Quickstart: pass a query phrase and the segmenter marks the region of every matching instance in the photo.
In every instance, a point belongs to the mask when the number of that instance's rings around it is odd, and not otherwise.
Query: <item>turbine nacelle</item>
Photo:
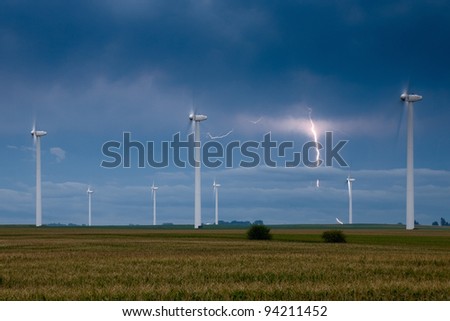
[[[91,188],[90,190],[90,186],[87,191],[87,194],[92,194],[94,192]]]
[[[42,131],[32,130],[31,133],[32,136],[35,137],[41,137],[47,135],[47,132],[46,131]]]
[[[191,113],[189,116],[189,119],[192,121],[196,121],[198,122],[203,121],[207,119],[207,116],[205,115],[199,115]]]
[[[422,96],[421,95],[413,94],[409,94],[403,93],[400,97],[401,100],[407,102],[416,102],[422,100]]]

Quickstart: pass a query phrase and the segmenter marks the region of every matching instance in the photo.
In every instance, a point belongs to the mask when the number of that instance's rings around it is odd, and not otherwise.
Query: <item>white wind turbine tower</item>
[[[414,229],[414,169],[413,136],[413,103],[422,100],[422,96],[415,94],[409,94],[406,92],[400,96],[401,100],[407,103],[407,163],[406,202],[406,229],[410,230]]]
[[[215,196],[215,225],[218,225],[219,218],[218,213],[218,188],[222,185],[218,184],[214,179],[213,186],[213,188]]]
[[[194,140],[196,144],[195,148],[195,156],[194,154],[195,162],[195,194],[194,217],[194,228],[197,229],[201,226],[201,166],[200,151],[201,147],[200,136],[200,122],[207,119],[207,115],[201,115],[194,113],[189,114],[189,119],[194,122]]]
[[[157,185],[156,187],[153,181],[153,183],[151,187],[153,202],[153,224],[155,227],[156,223],[156,192],[158,189]]]
[[[89,185],[87,190],[88,198],[88,226],[91,226],[92,224],[91,206],[92,195],[94,191],[92,190],[90,186]]]
[[[41,185],[41,162],[40,139],[41,137],[46,135],[48,133],[45,131],[37,131],[34,124],[32,129],[31,134],[34,140],[36,151],[36,226],[38,227],[42,225],[42,206]]]
[[[355,178],[351,178],[350,175],[349,175],[346,180],[347,181],[349,197],[349,224],[352,224],[353,219],[352,208],[352,184],[355,180]]]

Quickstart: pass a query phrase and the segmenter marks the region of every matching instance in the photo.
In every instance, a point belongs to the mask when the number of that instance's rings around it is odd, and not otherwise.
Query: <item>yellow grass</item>
[[[450,231],[415,231],[411,233],[382,231],[345,231],[348,236],[348,244],[327,244],[320,242],[320,231],[296,230],[272,230],[274,241],[250,241],[245,239],[245,230],[173,230],[77,228],[0,228],[0,300],[7,300],[450,300]]]

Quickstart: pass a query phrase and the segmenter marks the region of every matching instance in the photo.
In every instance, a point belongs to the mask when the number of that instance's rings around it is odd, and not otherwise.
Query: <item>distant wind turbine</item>
[[[35,127],[34,123],[31,133],[32,137],[33,137],[36,149],[36,226],[38,227],[42,225],[42,206],[41,185],[41,160],[40,141],[41,137],[47,135],[47,131],[38,131]]]
[[[151,187],[153,202],[153,226],[157,225],[156,224],[156,192],[158,189],[158,187],[154,185],[154,181]]]
[[[218,225],[219,218],[218,213],[218,190],[221,185],[219,184],[214,180],[213,184],[213,188],[215,196],[215,225]]]
[[[413,131],[413,103],[422,100],[422,96],[415,94],[408,94],[406,90],[399,98],[407,104],[407,163],[406,202],[406,229],[410,230],[414,229],[414,172]]]
[[[344,223],[337,218],[336,219],[337,223],[343,225]]]
[[[200,151],[201,147],[200,136],[200,122],[206,120],[208,116],[194,113],[189,114],[189,118],[194,124],[194,140],[196,144],[198,141],[198,146],[195,147],[195,156],[194,154],[195,162],[195,194],[194,217],[194,228],[197,229],[201,226],[202,222],[201,215],[201,160]]]
[[[88,226],[91,226],[92,224],[92,216],[91,207],[92,195],[94,191],[92,190],[90,186],[89,185],[87,190],[88,198]]]
[[[349,224],[352,224],[353,219],[352,208],[352,184],[355,180],[355,179],[350,177],[350,175],[349,175],[346,180],[348,186],[349,200]]]

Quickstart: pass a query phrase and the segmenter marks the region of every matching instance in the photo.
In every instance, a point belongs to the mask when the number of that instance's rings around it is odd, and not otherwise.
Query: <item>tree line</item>
[[[440,226],[450,226],[449,222],[447,222],[442,216],[440,219]],[[439,226],[439,225],[438,221],[435,221],[431,224],[434,226]]]

